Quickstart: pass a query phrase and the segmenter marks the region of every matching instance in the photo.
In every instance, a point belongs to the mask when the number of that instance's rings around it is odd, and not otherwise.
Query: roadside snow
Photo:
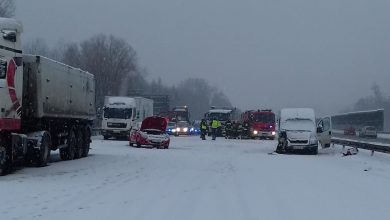
[[[390,183],[390,155],[376,153],[372,158],[368,151],[360,151],[358,155],[341,157],[341,148],[322,150],[318,156],[306,155],[267,155],[275,149],[276,141],[244,140],[228,140],[222,139],[201,141],[198,137],[172,137],[170,149],[166,150],[130,148],[125,141],[105,141],[97,138],[93,142],[90,157],[72,161],[59,161],[58,154],[54,155],[54,160],[49,166],[42,168],[23,168],[7,176],[0,177],[0,219],[154,219],[182,220],[187,219],[233,220],[242,219],[281,219],[297,220],[308,219],[354,219],[389,219],[390,190],[386,190]]]

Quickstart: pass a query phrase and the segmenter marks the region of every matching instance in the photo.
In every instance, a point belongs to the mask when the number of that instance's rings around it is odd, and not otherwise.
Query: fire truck
[[[276,135],[276,129],[275,131],[276,124],[275,113],[271,111],[273,110],[265,109],[267,110],[256,110],[258,111],[252,110],[246,111],[241,115],[241,119],[242,123],[248,123],[250,126],[250,134],[251,138],[255,139],[256,138],[264,139],[268,138],[269,139],[274,140]]]

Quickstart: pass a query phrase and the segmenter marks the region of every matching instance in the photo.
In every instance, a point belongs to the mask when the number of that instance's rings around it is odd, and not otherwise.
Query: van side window
[[[0,79],[4,79],[6,78],[7,68],[7,61],[1,58],[0,59]]]
[[[322,122],[322,126],[324,131],[326,131],[330,130],[330,119],[328,118],[324,118]]]

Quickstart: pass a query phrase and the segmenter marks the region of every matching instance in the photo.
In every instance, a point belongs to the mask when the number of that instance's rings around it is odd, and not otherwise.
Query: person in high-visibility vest
[[[221,122],[215,118],[214,118],[211,123],[212,133],[212,140],[215,140],[216,138],[218,129],[221,127]]]
[[[206,136],[208,129],[207,121],[204,119],[203,118],[200,124],[201,138],[203,140],[207,139],[206,138]]]

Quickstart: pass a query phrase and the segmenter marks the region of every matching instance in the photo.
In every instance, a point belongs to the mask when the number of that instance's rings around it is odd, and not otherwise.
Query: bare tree
[[[76,67],[82,68],[82,64],[81,53],[79,45],[76,43],[71,43],[66,45],[62,55],[62,62],[63,62],[71,66]]]
[[[0,17],[13,17],[15,13],[15,5],[14,0],[0,0]]]
[[[82,68],[94,74],[96,79],[96,90],[98,106],[102,104],[104,96],[109,95],[119,95],[120,91],[123,90],[127,91],[131,81],[138,76],[139,72],[137,64],[136,52],[125,40],[115,37],[116,36],[97,35],[85,41],[80,44],[80,64]]]
[[[24,51],[24,53],[28,54],[41,55],[47,57],[49,57],[50,53],[50,51],[49,47],[46,42],[43,38],[37,38],[35,39],[27,42],[23,45]]]

